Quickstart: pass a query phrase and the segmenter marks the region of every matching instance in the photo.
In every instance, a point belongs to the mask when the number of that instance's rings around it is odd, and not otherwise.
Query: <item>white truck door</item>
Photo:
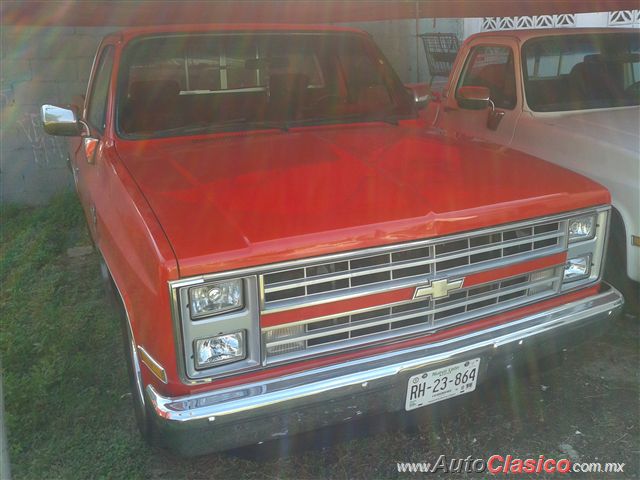
[[[439,106],[440,110],[435,125],[440,128],[466,136],[474,137],[501,144],[510,145],[518,118],[522,111],[521,78],[518,45],[514,39],[506,38],[493,39],[485,37],[472,42],[459,57],[451,76],[448,89]],[[498,112],[505,112],[495,130],[488,125],[491,106],[478,108],[478,104],[464,100],[459,94],[459,89],[464,86],[476,86],[489,88],[491,100]]]

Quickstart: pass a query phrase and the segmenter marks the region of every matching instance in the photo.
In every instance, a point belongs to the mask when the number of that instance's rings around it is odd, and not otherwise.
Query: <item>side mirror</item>
[[[83,124],[79,122],[76,114],[73,109],[59,107],[51,105],[43,105],[41,109],[41,118],[45,132],[50,135],[63,136],[81,136],[85,130]]]
[[[495,103],[490,99],[490,91],[487,87],[481,86],[464,86],[458,89],[458,103],[465,108],[479,109],[490,108],[487,119],[487,128],[493,131],[497,130],[500,123],[506,112],[495,109]]]
[[[417,108],[420,109],[424,108],[428,104],[432,97],[432,92],[429,84],[423,83],[417,83],[415,84],[409,84],[405,85],[405,87],[409,93],[413,96],[414,102]]]
[[[484,109],[489,105],[490,99],[490,92],[489,88],[482,86],[462,86],[457,91],[457,96],[460,106],[464,108],[479,109]]]

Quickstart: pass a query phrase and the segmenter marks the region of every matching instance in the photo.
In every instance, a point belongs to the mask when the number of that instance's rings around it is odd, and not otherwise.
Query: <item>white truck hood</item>
[[[551,115],[539,120],[570,132],[576,135],[588,138],[590,142],[603,143],[635,152],[639,152],[640,134],[640,107],[627,107],[623,108],[584,111],[577,113],[561,113]]]

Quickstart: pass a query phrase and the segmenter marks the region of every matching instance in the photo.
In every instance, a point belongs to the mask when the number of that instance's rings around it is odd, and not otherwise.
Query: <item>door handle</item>
[[[446,106],[444,108],[444,112],[449,112],[458,111],[458,108],[454,107]]]

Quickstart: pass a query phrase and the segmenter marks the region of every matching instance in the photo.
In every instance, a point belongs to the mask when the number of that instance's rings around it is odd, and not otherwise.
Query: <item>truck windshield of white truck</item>
[[[525,90],[528,105],[532,110],[543,112],[607,108],[635,105],[640,104],[640,36],[636,33],[608,33],[579,35],[549,36],[528,40],[523,47],[523,71]]]

